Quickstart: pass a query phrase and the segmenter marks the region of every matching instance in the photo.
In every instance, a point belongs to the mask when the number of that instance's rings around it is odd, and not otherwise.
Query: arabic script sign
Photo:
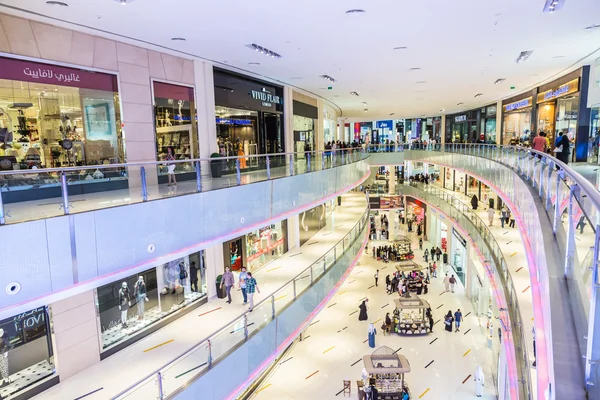
[[[38,83],[102,90],[118,92],[116,76],[108,74],[81,70],[73,68],[52,65],[27,61],[0,57],[0,78],[14,80]]]

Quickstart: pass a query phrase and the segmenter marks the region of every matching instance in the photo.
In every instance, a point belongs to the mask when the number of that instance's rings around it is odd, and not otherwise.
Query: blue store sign
[[[393,121],[391,120],[385,120],[383,121],[377,121],[376,124],[376,128],[379,129],[384,129],[386,128],[392,130],[393,128]]]

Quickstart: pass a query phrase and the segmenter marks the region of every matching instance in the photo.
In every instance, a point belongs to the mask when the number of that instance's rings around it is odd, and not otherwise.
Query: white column
[[[287,219],[287,229],[288,251],[294,248],[300,248],[300,242],[299,231],[300,227],[299,220],[299,215],[295,215]]]
[[[338,133],[336,139],[337,140],[343,141],[345,136],[345,122],[344,118],[338,118]]]
[[[318,118],[316,122],[317,125],[315,129],[315,150],[320,151],[324,150],[324,107],[322,99],[318,99],[317,102],[318,114]]]
[[[54,333],[53,338],[54,353],[58,371],[62,379],[66,379],[86,369],[100,361],[100,329],[97,316],[94,295],[94,290],[85,292],[54,303],[51,306]]]
[[[285,152],[294,152],[294,140],[293,127],[294,129],[293,120],[293,91],[291,87],[285,85],[284,90],[284,104],[283,102],[284,116],[283,124],[284,136]]]
[[[216,277],[224,272],[224,263],[223,244],[220,243],[205,250],[205,275],[207,282],[207,294],[209,299],[216,298],[217,294],[216,289]]]
[[[502,116],[503,114],[502,101],[498,101],[497,103],[496,116],[496,142],[497,144],[501,144],[502,127]]]
[[[441,118],[441,144],[445,144],[445,140],[446,140],[445,136],[446,128],[446,115],[442,115]]]
[[[198,118],[198,138],[200,158],[209,158],[211,153],[218,153],[215,112],[215,99],[213,69],[212,65],[203,61],[198,60],[194,60],[195,90],[197,114]]]

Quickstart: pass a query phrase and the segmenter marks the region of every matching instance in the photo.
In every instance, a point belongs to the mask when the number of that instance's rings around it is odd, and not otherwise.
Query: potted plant
[[[210,163],[211,170],[211,174],[213,178],[219,178],[222,176],[223,166],[223,160],[211,160]],[[222,156],[218,153],[212,153],[210,157],[211,158],[219,158]]]

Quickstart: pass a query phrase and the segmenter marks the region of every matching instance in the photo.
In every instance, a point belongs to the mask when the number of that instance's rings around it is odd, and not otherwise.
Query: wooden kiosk
[[[413,294],[409,297],[402,297],[394,300],[395,305],[394,316],[394,324],[393,331],[400,335],[423,335],[431,333],[429,321],[426,316],[426,310],[431,307],[427,301]]]
[[[363,357],[364,367],[362,380],[358,381],[359,399],[366,398],[366,394],[370,389],[371,385],[375,387],[378,392],[378,398],[384,400],[402,400],[407,392],[410,399],[412,397],[405,381],[405,374],[411,371],[410,364],[405,356],[397,353],[387,346],[382,346],[374,351],[371,355],[366,355]]]

